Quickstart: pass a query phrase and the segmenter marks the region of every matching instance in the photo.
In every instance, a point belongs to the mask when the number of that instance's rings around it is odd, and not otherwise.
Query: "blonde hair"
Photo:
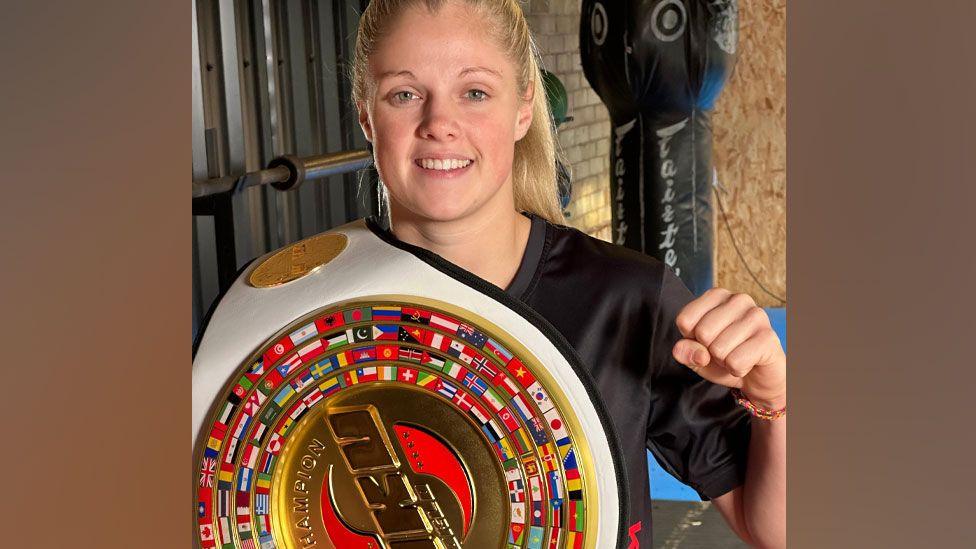
[[[515,144],[512,172],[514,201],[516,210],[533,213],[553,223],[562,224],[564,220],[558,197],[556,162],[562,155],[554,135],[554,125],[542,79],[538,53],[527,23],[517,0],[463,0],[473,6],[489,23],[489,32],[517,66],[518,94],[524,97],[531,84],[533,91],[533,118],[526,135]],[[352,69],[353,101],[368,103],[370,84],[368,60],[376,45],[399,14],[408,8],[422,4],[435,14],[448,0],[371,0],[360,20]],[[382,187],[383,202],[389,201],[386,189]]]

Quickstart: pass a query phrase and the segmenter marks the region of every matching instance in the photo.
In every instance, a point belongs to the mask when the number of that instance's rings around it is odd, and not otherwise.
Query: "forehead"
[[[423,5],[410,8],[400,15],[378,42],[369,60],[370,71],[375,78],[408,70],[419,77],[421,73],[431,73],[440,76],[457,75],[464,69],[470,67],[482,67],[495,71],[504,79],[514,78],[514,65],[496,41],[488,32],[488,23],[476,10],[468,8],[462,3],[448,2],[435,12],[428,11]]]

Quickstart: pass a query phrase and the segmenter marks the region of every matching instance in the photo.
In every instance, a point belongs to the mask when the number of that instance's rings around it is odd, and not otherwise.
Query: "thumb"
[[[696,340],[686,339],[681,339],[675,345],[672,351],[674,358],[680,363],[688,367],[701,377],[713,383],[729,387],[742,387],[742,379],[732,376],[723,366],[711,363],[712,358],[706,347]]]
[[[674,357],[678,362],[695,370],[703,367],[709,364],[711,360],[711,356],[706,347],[696,340],[686,339],[680,339],[674,346],[672,352]]]

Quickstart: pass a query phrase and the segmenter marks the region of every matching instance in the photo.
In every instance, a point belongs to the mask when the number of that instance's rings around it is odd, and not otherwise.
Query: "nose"
[[[449,140],[458,137],[459,127],[455,107],[447,97],[430,97],[424,106],[423,118],[418,129],[421,138],[435,140]]]

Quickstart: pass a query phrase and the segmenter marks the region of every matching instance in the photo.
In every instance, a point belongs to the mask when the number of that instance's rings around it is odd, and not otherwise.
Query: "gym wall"
[[[716,285],[751,294],[762,307],[783,307],[786,290],[786,239],[785,32],[785,0],[739,0],[739,33],[737,65],[718,100],[712,119],[714,126],[714,164],[724,190],[718,197],[726,210],[728,227],[715,200]],[[573,169],[573,198],[568,208],[567,224],[610,242],[609,113],[583,76],[579,54],[578,32],[580,0],[529,0],[524,7],[547,70],[557,75],[566,87],[569,101],[569,114],[574,120],[560,126],[560,142]],[[730,228],[744,260],[740,258],[728,233]],[[776,297],[767,294],[753,279],[748,270]]]
[[[719,200],[715,200],[716,285],[751,294],[764,307],[783,307],[786,295],[786,0],[739,0],[739,37],[736,69],[719,98],[713,115],[714,163],[725,191],[718,195],[728,214],[728,228],[722,217]],[[746,263],[764,287],[777,297],[767,294],[753,279],[745,267]],[[729,226],[744,260],[740,259],[730,238]]]

